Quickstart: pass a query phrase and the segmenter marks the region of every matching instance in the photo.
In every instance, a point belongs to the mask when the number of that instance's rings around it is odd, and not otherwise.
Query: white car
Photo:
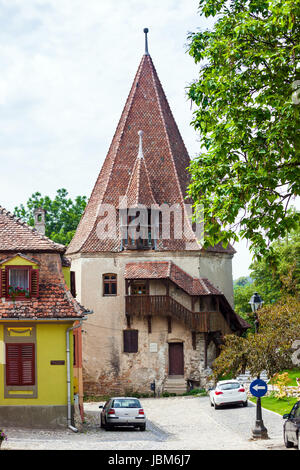
[[[235,380],[222,380],[217,383],[215,389],[212,389],[209,394],[211,406],[214,406],[216,410],[223,405],[240,404],[244,406],[248,406],[247,393],[243,385],[239,381]]]

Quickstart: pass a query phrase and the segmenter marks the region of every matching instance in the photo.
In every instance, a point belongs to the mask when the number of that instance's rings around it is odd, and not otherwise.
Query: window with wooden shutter
[[[35,385],[35,344],[31,343],[6,343],[6,385],[11,386],[18,386]]]
[[[20,266],[16,265],[14,266],[6,266],[5,269],[1,269],[1,296],[4,297],[4,296],[8,299],[19,300],[28,299],[32,297],[39,297],[39,269],[34,269],[30,266]]]
[[[130,353],[134,353],[138,352],[138,330],[125,330],[123,331],[124,345],[124,352]]]

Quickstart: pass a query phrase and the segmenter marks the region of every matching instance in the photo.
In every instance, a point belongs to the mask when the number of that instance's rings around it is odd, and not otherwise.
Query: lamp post
[[[268,435],[266,427],[264,425],[262,417],[261,397],[257,397],[256,406],[256,417],[255,426],[253,430],[252,429],[252,434],[253,438],[268,439]],[[254,293],[251,298],[249,302],[251,306],[252,311],[255,315],[255,322],[254,320],[255,328],[255,333],[258,333],[259,327],[259,321],[256,311],[261,307],[263,303],[262,299],[258,293]],[[259,374],[257,378],[259,379]]]

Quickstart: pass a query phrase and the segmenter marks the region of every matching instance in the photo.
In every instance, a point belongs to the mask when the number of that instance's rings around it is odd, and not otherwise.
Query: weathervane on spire
[[[149,55],[148,46],[148,39],[147,35],[149,31],[149,29],[148,28],[144,28],[144,30],[143,30],[145,34],[145,55]]]

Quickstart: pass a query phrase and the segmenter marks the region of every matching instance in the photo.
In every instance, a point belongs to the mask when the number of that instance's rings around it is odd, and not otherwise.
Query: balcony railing
[[[188,309],[171,297],[167,295],[128,295],[126,298],[126,314],[138,316],[142,317],[147,316],[171,316],[185,323],[192,330],[200,332],[207,332],[220,331],[225,334],[226,328],[226,322],[222,314],[216,311],[194,312]]]

